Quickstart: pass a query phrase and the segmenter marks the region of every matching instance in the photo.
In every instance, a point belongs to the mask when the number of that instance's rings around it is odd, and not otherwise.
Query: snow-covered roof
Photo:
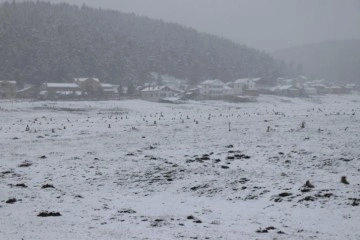
[[[235,83],[241,83],[245,84],[249,82],[251,79],[247,78],[242,78],[244,79],[239,79],[235,80],[234,84]]]
[[[117,93],[117,90],[114,88],[110,89],[109,88],[102,90],[105,92],[112,92]]]
[[[221,86],[225,85],[225,83],[217,79],[213,79],[215,80],[207,80],[199,84],[202,85],[210,85]]]
[[[15,86],[16,82],[17,81],[5,80],[0,80],[0,83],[7,83],[14,84]]]
[[[294,79],[282,79],[283,82],[290,83],[294,81]]]
[[[249,81],[253,81],[256,82],[262,80],[262,78],[260,77],[258,78],[244,78],[235,80],[234,83],[241,83],[245,84],[249,82]]]
[[[21,89],[15,92],[19,93],[24,92],[33,88],[34,87],[28,87]]]
[[[46,86],[49,88],[72,88],[76,89],[74,88],[79,88],[79,86],[77,84],[73,83],[46,83]]]
[[[186,91],[195,91],[199,90],[199,87],[194,87],[196,88],[191,88]]]
[[[279,86],[278,89],[281,90],[296,89],[297,89],[297,88],[291,85],[287,85],[283,86]]]
[[[106,88],[114,88],[114,85],[106,83],[101,83],[101,87]]]
[[[83,82],[87,80],[91,79],[97,82],[100,82],[98,78],[75,78],[74,81],[77,82]]]
[[[56,91],[56,94],[61,95],[72,95],[74,92],[74,91]],[[75,94],[80,95],[81,95],[81,91],[75,91],[75,93]]]
[[[226,85],[222,88],[229,90],[230,90],[234,89]]]

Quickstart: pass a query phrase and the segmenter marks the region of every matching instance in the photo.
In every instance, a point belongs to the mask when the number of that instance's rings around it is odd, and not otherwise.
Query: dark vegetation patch
[[[41,212],[36,216],[41,217],[56,217],[63,216],[59,213],[61,212],[56,212],[52,211],[54,212],[42,211],[44,212]]]

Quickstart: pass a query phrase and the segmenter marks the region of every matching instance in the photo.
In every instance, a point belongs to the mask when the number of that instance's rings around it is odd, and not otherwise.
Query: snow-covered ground
[[[325,239],[360,239],[360,95],[345,96],[329,96],[310,99],[294,99],[275,97],[261,97],[257,103],[236,104],[212,101],[204,102],[191,102],[179,105],[153,103],[137,100],[101,102],[0,102],[0,239]],[[39,217],[40,212],[58,212],[61,216]],[[342,176],[346,176],[347,184],[339,182]],[[310,184],[303,186],[309,180]]]

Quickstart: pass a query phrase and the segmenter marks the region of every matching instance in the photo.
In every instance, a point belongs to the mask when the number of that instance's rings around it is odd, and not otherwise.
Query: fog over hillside
[[[97,8],[114,9],[127,12],[178,23],[194,28],[202,32],[207,32],[218,35],[249,46],[270,51],[274,51],[293,46],[330,40],[334,40],[360,38],[360,29],[358,25],[360,21],[360,4],[358,0],[261,0],[137,0],[53,0],[49,2],[61,2],[66,1],[72,4],[86,4]]]
[[[153,80],[151,73],[164,74],[187,80],[194,84],[204,80],[217,78],[227,81],[248,77],[263,77],[270,81],[279,76],[277,65],[270,55],[261,51],[212,35],[200,33],[195,30],[180,25],[110,10],[95,9],[85,6],[79,7],[67,4],[53,4],[42,2],[28,2],[24,3],[7,3],[0,6],[0,32],[1,36],[0,41],[0,76],[5,79],[13,79],[27,83],[40,84],[46,81],[53,82],[67,82],[76,77],[83,76],[97,77],[107,82],[119,84],[137,84]]]
[[[323,79],[334,82],[343,83],[360,83],[360,40],[343,40],[341,41],[330,41],[312,44],[308,44],[296,47],[284,49],[273,53],[274,57],[283,61],[288,67],[292,65],[294,72],[299,63],[303,68],[304,73],[305,73],[312,78]]]

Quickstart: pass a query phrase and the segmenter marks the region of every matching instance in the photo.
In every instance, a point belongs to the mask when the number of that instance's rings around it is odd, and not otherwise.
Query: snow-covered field
[[[257,103],[236,104],[220,102],[192,102],[181,105],[152,103],[138,100],[99,102],[0,102],[0,239],[325,239],[360,239],[360,95],[330,96],[309,99],[292,99],[276,97],[261,97]],[[39,217],[48,211],[62,216]],[[339,182],[342,176],[346,176],[347,184]]]

